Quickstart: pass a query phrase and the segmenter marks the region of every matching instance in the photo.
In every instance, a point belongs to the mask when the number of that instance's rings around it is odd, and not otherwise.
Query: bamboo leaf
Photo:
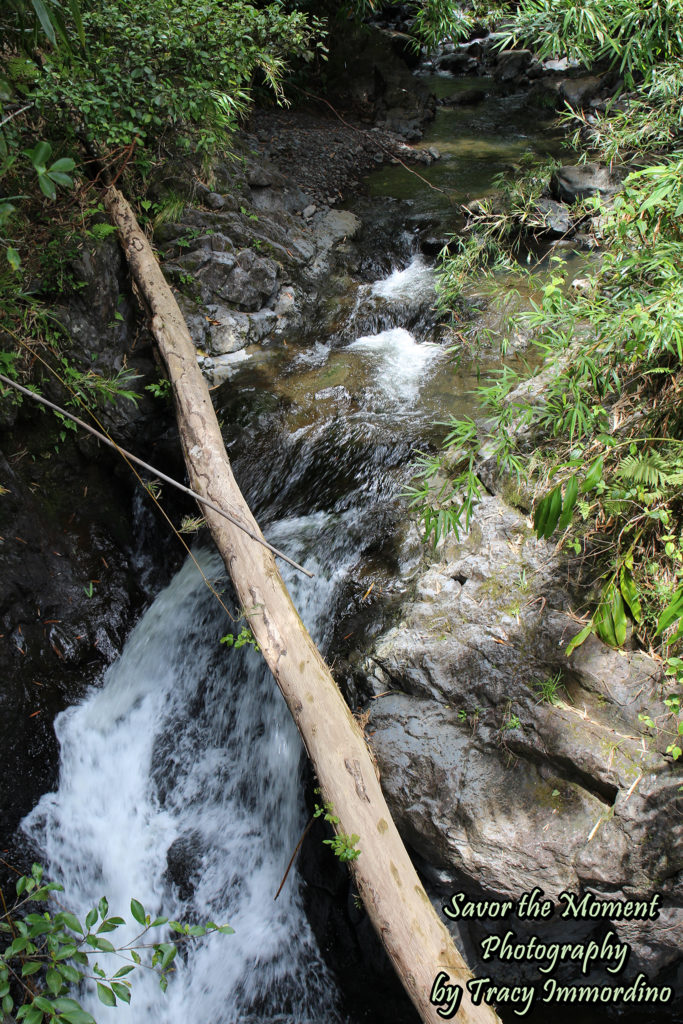
[[[48,12],[42,0],[32,0],[32,4],[43,30],[51,43],[56,46],[56,38],[54,28]]]
[[[564,531],[571,521],[573,511],[578,495],[578,480],[575,474],[567,481],[562,509],[562,514],[559,521],[559,529]]]
[[[603,471],[603,457],[599,456],[592,464],[587,473],[581,486],[581,492],[586,493],[596,486],[598,482],[602,479]]]
[[[621,593],[636,623],[642,622],[642,611],[638,592],[630,572],[626,565],[623,564],[620,575],[620,587]]]

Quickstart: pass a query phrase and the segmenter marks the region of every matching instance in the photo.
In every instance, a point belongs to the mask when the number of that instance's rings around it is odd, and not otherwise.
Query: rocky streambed
[[[579,602],[565,563],[547,542],[535,540],[523,500],[481,455],[479,473],[487,489],[467,537],[447,540],[434,554],[423,547],[400,499],[415,449],[437,442],[445,413],[476,413],[471,391],[477,371],[465,363],[456,376],[444,348],[454,339],[435,319],[431,260],[443,237],[463,224],[460,204],[488,193],[492,177],[526,148],[559,151],[528,91],[566,97],[580,80],[570,67],[539,69],[527,55],[495,56],[486,40],[442,52],[436,61],[439,116],[417,149],[408,148],[437,106],[390,54],[404,45],[399,34],[361,47],[346,101],[355,103],[355,119],[316,109],[258,113],[240,143],[240,159],[202,183],[183,162],[164,168],[156,185],[160,199],[170,189],[185,196],[182,210],[157,227],[155,237],[168,278],[173,282],[216,399],[237,477],[266,530],[281,530],[326,582],[324,624],[313,616],[342,688],[365,728],[392,812],[437,905],[459,891],[474,899],[516,899],[538,887],[555,901],[561,892],[622,900],[656,892],[662,907],[654,920],[621,920],[608,925],[632,951],[622,980],[639,974],[674,988],[680,965],[680,830],[677,815],[678,775],[638,718],[661,700],[660,666],[640,652],[613,652],[592,638],[567,659]],[[6,848],[19,857],[26,837],[12,838],[17,821],[57,779],[56,745],[49,722],[117,657],[132,621],[180,560],[123,477],[111,487],[113,462],[95,462],[90,442],[71,447],[58,489],[52,454],[35,468],[18,456],[31,439],[27,421],[12,415],[2,437],[10,499],[3,495],[3,594],[4,743],[18,783],[5,776]],[[302,852],[303,898],[322,953],[336,973],[353,1019],[413,1019],[343,872],[328,862],[314,831]],[[84,250],[77,268],[87,288],[62,311],[82,358],[114,370],[132,365],[150,382],[158,380],[148,336],[140,325],[116,244],[110,239]],[[182,478],[170,410],[147,396],[137,412],[119,403],[107,423],[129,447],[147,442],[146,458]],[[177,835],[160,854],[159,889],[191,911],[206,837],[201,819],[192,835]],[[453,924],[472,969],[505,985],[540,978],[535,962],[482,962],[481,943],[494,926],[478,921]],[[604,919],[555,920],[513,925],[522,942],[534,932],[550,943],[601,941],[608,927]],[[266,990],[249,994],[251,1019],[268,1020],[280,1011]],[[384,165],[365,185],[365,198],[337,204],[363,171]],[[599,103],[612,85],[604,76],[583,90]],[[578,980],[604,985],[609,978],[600,963]],[[660,1009],[637,1007],[633,1021],[658,1021]],[[401,163],[413,163],[442,193],[409,175]],[[558,192],[549,213],[556,222],[570,194]],[[568,963],[556,975],[565,982],[577,982],[576,964]],[[515,1019],[514,1008],[500,1004],[503,1019]],[[43,493],[63,495],[48,509]],[[178,502],[171,509],[176,521],[187,508]],[[528,1019],[548,1019],[537,1004]]]

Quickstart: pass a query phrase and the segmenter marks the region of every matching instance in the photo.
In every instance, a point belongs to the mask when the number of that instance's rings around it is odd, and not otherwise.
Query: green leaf
[[[40,970],[43,964],[39,961],[26,961],[22,967],[22,977],[25,977],[34,974]]]
[[[46,165],[52,153],[52,146],[48,143],[44,141],[39,141],[32,149],[25,151],[37,172],[45,171]]]
[[[557,484],[542,500],[537,507],[534,517],[534,524],[537,536],[539,539],[543,538],[548,539],[554,530],[559,518],[562,506],[562,500],[561,485]]]
[[[154,919],[151,923],[150,927],[154,927],[162,925],[168,923],[168,917],[158,917]]]
[[[235,934],[234,930],[231,926],[227,925],[222,925],[217,928],[217,932],[224,934]]]
[[[43,1016],[43,1012],[37,1004],[37,1000],[32,1004],[28,1009],[23,1019],[25,1024],[40,1024]]]
[[[68,173],[73,171],[76,165],[74,159],[64,157],[66,158],[61,158],[56,161],[50,166],[49,171],[50,175],[54,175],[56,173]]]
[[[73,957],[84,956],[85,954],[77,953],[77,947],[72,943],[68,943],[68,944],[61,946],[54,955],[55,960],[60,960],[69,957]]]
[[[561,531],[567,528],[571,521],[574,508],[578,495],[578,479],[575,474],[567,481],[562,508],[562,513],[559,522],[559,528]]]
[[[620,587],[621,593],[636,623],[642,622],[642,610],[637,589],[633,580],[631,573],[627,567],[623,564],[620,575]]]
[[[592,464],[585,477],[581,487],[581,492],[586,493],[596,486],[598,482],[602,479],[603,473],[603,457],[599,456]]]
[[[206,934],[206,928],[199,925],[195,925],[189,928],[188,934],[191,936],[196,937],[202,936]]]
[[[146,925],[146,916],[144,907],[140,902],[133,898],[130,905],[131,913],[134,919],[141,925]]]
[[[170,964],[177,954],[177,949],[175,945],[171,943],[162,943],[157,947],[162,951],[163,955],[160,967],[162,971]]]
[[[3,1015],[8,1015],[12,1012],[14,1005],[14,1001],[11,995],[5,995],[2,999],[1,1004]]]
[[[83,975],[76,968],[69,964],[60,964],[58,971],[66,981],[77,985],[82,979]]]
[[[79,0],[69,0],[69,4],[72,16],[78,33],[79,39],[84,50],[86,49],[86,42],[84,28],[82,19],[81,8]]]
[[[94,1018],[80,1007],[62,1012],[62,1017],[70,1024],[96,1024]]]
[[[107,940],[103,938],[98,937],[96,940],[96,947],[100,950],[106,952],[115,952],[115,948],[112,943]]]
[[[97,993],[100,1000],[105,1006],[116,1006],[116,997],[114,993],[111,989],[99,982],[97,982]]]
[[[39,20],[45,34],[54,47],[56,44],[56,38],[54,28],[51,20],[42,0],[32,0],[32,5]]]
[[[75,915],[67,911],[58,913],[55,918],[55,922],[59,924],[62,923],[72,930],[80,934],[83,934],[83,929]]]
[[[21,267],[21,258],[17,249],[13,247],[9,247],[6,251],[6,257],[13,271],[18,271]]]
[[[88,913],[85,920],[86,929],[90,930],[97,921],[98,917],[98,913],[96,908],[92,908]]]
[[[627,629],[627,622],[622,595],[614,584],[610,584],[605,590],[594,619],[596,630],[601,639],[612,647],[619,647],[624,643]]]
[[[106,897],[102,897],[98,904],[98,909],[100,916],[103,920],[107,917],[108,911],[108,902]]]
[[[71,1012],[79,1010],[82,1010],[80,1004],[72,998],[68,997],[60,997],[54,1000],[54,1005],[58,1012],[63,1013]]]
[[[56,189],[54,184],[47,175],[46,173],[39,173],[38,180],[40,188],[44,195],[53,201],[56,197]]]
[[[128,965],[121,968],[114,974],[113,978],[119,978],[124,976],[130,973],[135,970],[135,965]]]
[[[116,982],[112,982],[112,988],[115,994],[126,1003],[130,1003],[131,995],[129,990],[126,985]]]
[[[49,968],[46,973],[46,984],[54,996],[58,995],[63,985],[63,980],[60,972],[53,968]]]
[[[680,588],[675,594],[672,600],[659,616],[655,636],[659,636],[663,632],[683,615],[683,588]]]
[[[47,172],[47,176],[55,183],[62,186],[69,187],[73,185],[73,178],[67,174],[50,169]]]

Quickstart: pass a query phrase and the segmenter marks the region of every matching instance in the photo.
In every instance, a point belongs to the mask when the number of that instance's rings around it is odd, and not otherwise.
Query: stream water
[[[120,1005],[116,1014],[135,1022],[279,1022],[283,1024],[341,1021],[340,998],[304,915],[299,877],[293,871],[276,903],[273,899],[305,823],[300,739],[274,683],[252,649],[228,650],[218,641],[232,626],[189,560],[137,624],[120,658],[83,702],[61,714],[55,723],[61,750],[59,789],[42,799],[23,826],[43,853],[50,875],[63,881],[71,908],[83,915],[105,893],[113,912],[127,917],[132,895],[150,912],[181,919],[230,922],[236,935],[205,938],[181,957],[164,999],[149,971],[134,982],[131,1007]],[[433,340],[433,268],[413,250],[411,232],[398,227],[417,211],[457,220],[453,205],[398,167],[380,170],[367,184],[372,197],[355,205],[373,237],[374,226],[393,225],[393,270],[363,282],[333,281],[318,339],[292,339],[284,349],[252,352],[217,401],[238,478],[269,539],[316,573],[312,582],[283,568],[296,605],[323,651],[334,649],[336,627],[358,604],[357,595],[379,578],[388,592],[392,587],[391,543],[399,513],[398,497],[414,450],[435,436],[432,422],[451,412],[471,412],[475,370],[456,377],[447,353]],[[424,145],[439,145],[444,157],[430,172],[458,201],[491,188],[491,177],[524,148],[547,146],[541,124],[509,100],[494,100],[482,107],[441,112]],[[216,554],[198,551],[203,570],[219,588],[229,587]]]

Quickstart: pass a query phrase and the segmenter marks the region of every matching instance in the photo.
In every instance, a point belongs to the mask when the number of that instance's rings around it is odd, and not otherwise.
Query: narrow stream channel
[[[179,962],[165,999],[150,974],[135,981],[130,1009],[122,1005],[115,1013],[134,1022],[331,1023],[343,1020],[336,986],[320,955],[303,910],[300,881],[293,871],[276,903],[273,899],[306,821],[301,780],[303,750],[294,724],[260,657],[250,649],[228,650],[218,642],[231,625],[190,561],[151,606],[132,633],[121,656],[83,703],[62,713],[55,724],[61,748],[59,789],[44,797],[22,825],[43,853],[50,875],[63,881],[72,907],[83,914],[105,893],[114,913],[126,915],[132,895],[143,902],[148,912],[182,919],[230,922],[236,935],[205,938]],[[292,339],[286,349],[253,352],[217,400],[236,474],[269,539],[316,573],[314,582],[284,571],[297,608],[324,652],[331,653],[337,619],[347,609],[349,586],[363,576],[368,552],[390,543],[413,450],[435,436],[434,420],[473,409],[474,371],[455,377],[449,355],[434,341],[433,270],[414,250],[408,223],[418,212],[457,223],[454,202],[489,191],[492,177],[525,148],[547,149],[542,125],[517,102],[495,99],[473,109],[442,110],[423,144],[439,146],[444,158],[428,172],[452,195],[448,201],[399,168],[383,168],[368,181],[369,196],[354,205],[372,237],[373,221],[395,224],[395,262],[389,275],[359,283],[332,284],[327,317],[316,339]],[[222,565],[214,552],[198,551],[205,574],[229,595]]]

